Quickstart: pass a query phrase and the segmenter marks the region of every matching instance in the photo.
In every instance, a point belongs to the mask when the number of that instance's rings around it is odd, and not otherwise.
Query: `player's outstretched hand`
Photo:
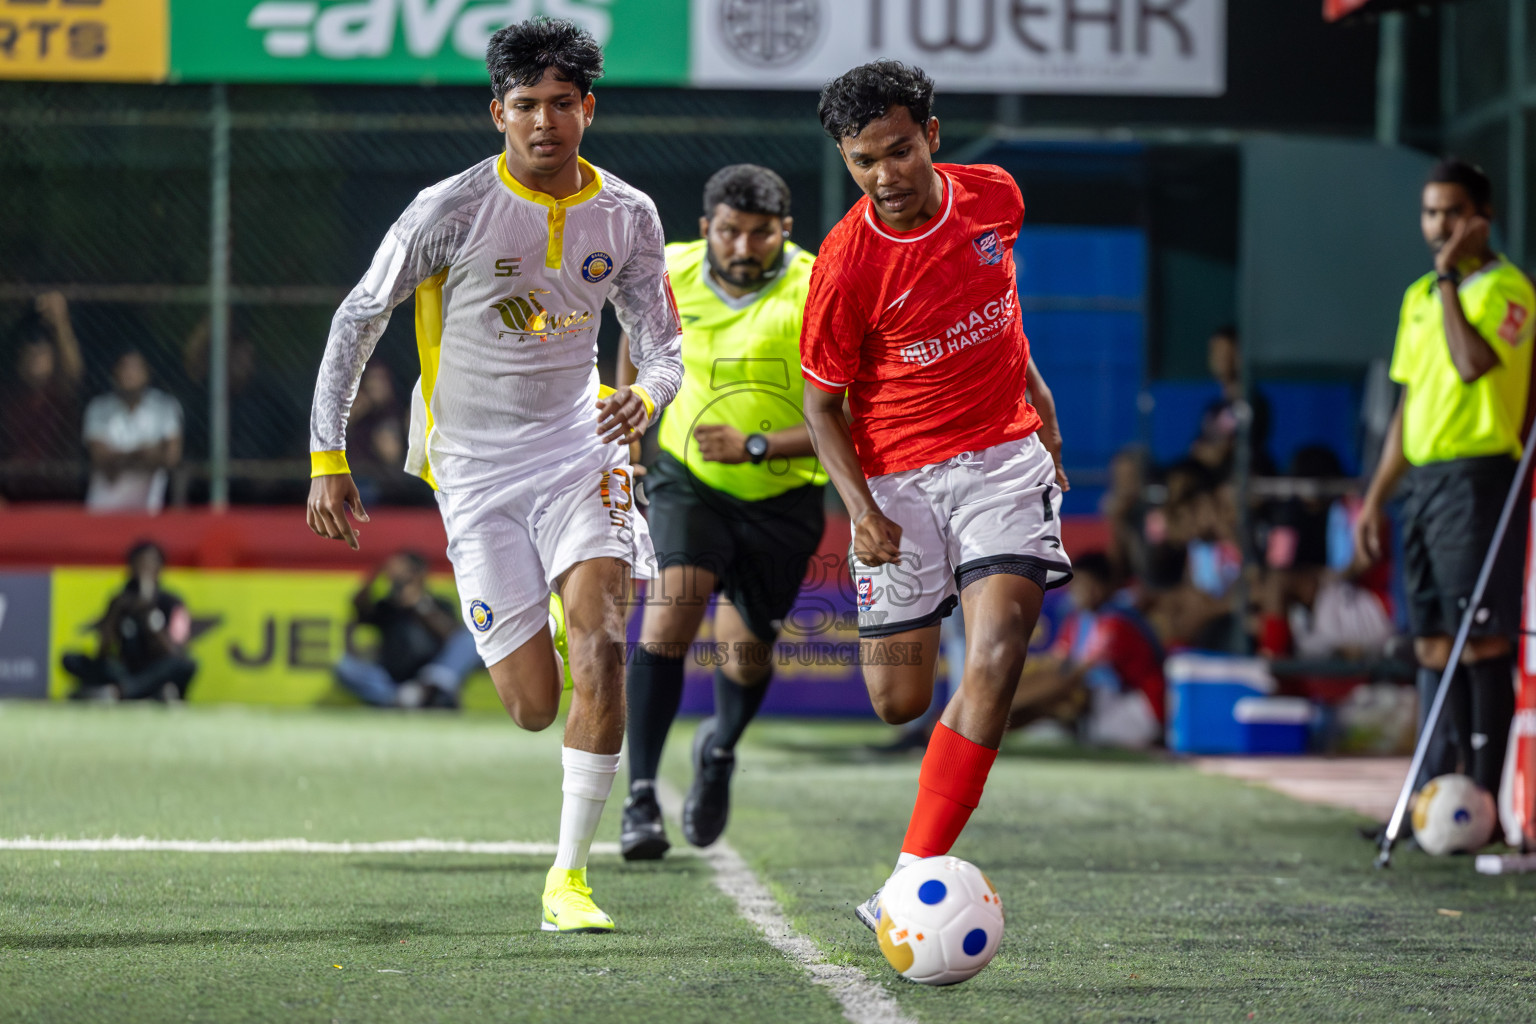
[[[899,545],[903,530],[898,524],[884,516],[877,508],[863,514],[854,524],[853,549],[858,558],[871,567],[887,563],[901,565],[901,558]]]
[[[745,435],[735,428],[725,424],[704,424],[695,428],[693,432],[694,437],[699,446],[701,455],[707,461],[728,464],[739,464],[748,461],[749,457],[745,448]]]
[[[306,509],[306,519],[311,530],[321,537],[343,540],[354,550],[359,549],[358,532],[349,522],[348,513],[360,522],[368,523],[369,517],[363,507],[358,489],[349,473],[318,476],[313,479]]]
[[[644,403],[641,398],[626,386],[597,401],[596,406],[599,412],[597,432],[603,443],[621,442],[631,443],[637,440],[646,428],[648,420]]]

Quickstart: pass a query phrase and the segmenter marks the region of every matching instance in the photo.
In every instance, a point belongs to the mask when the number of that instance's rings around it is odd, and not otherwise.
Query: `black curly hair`
[[[1480,166],[1452,155],[1436,163],[1429,173],[1426,183],[1440,183],[1460,185],[1466,192],[1476,211],[1483,212],[1490,208],[1492,203],[1492,187],[1490,179]]]
[[[746,213],[760,214],[782,218],[790,215],[791,198],[789,189],[783,178],[769,168],[751,164],[733,164],[720,169],[706,183],[703,194],[704,216],[712,219],[719,204]]]
[[[892,107],[905,106],[917,125],[925,125],[933,114],[933,82],[922,69],[893,60],[880,60],[856,67],[824,86],[820,94],[818,116],[828,136],[837,141],[856,135],[871,122],[884,116]]]
[[[504,101],[507,92],[516,86],[534,86],[541,80],[546,70],[552,70],[556,78],[576,84],[583,98],[589,93],[593,82],[603,74],[603,54],[598,42],[588,31],[568,20],[535,17],[500,29],[489,40],[486,52],[486,64],[495,98]]]

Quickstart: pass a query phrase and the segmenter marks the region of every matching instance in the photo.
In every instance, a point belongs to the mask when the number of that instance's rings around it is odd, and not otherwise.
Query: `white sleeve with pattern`
[[[681,383],[683,371],[681,355],[681,325],[667,275],[662,226],[654,204],[641,193],[633,192],[636,201],[633,206],[634,241],[627,261],[616,275],[610,297],[621,325],[629,337],[630,356],[638,371],[636,382],[652,397],[658,414],[673,399]]]
[[[448,267],[461,246],[478,204],[465,187],[479,167],[423,190],[389,230],[363,279],[347,295],[333,317],[314,394],[310,423],[310,451],[315,452],[345,451],[347,420],[365,367],[394,310],[426,279]]]

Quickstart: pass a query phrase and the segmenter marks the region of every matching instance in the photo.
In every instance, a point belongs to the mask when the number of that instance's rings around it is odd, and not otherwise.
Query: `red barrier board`
[[[113,565],[121,563],[129,546],[143,539],[153,540],[165,550],[169,565],[211,568],[365,569],[399,549],[415,549],[427,557],[435,570],[449,571],[445,532],[436,509],[376,507],[369,523],[359,525],[361,550],[354,552],[341,542],[319,538],[308,530],[301,507],[242,507],[219,513],[203,509],[171,509],[159,515],[89,514],[77,505],[27,504],[0,508],[0,567],[37,568],[65,565]],[[1103,547],[1108,541],[1108,528],[1097,516],[1065,516],[1062,523],[1063,545],[1069,554]],[[840,558],[847,552],[850,534],[846,515],[829,515],[820,553]]]

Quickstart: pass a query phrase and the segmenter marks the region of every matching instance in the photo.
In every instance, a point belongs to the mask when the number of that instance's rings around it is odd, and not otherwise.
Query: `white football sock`
[[[895,869],[893,874],[912,863],[921,859],[918,855],[907,852],[903,852],[899,854]]]
[[[558,845],[554,866],[563,869],[578,869],[586,867],[591,844],[619,766],[620,754],[598,754],[562,746],[562,762],[564,770],[562,809]]]

